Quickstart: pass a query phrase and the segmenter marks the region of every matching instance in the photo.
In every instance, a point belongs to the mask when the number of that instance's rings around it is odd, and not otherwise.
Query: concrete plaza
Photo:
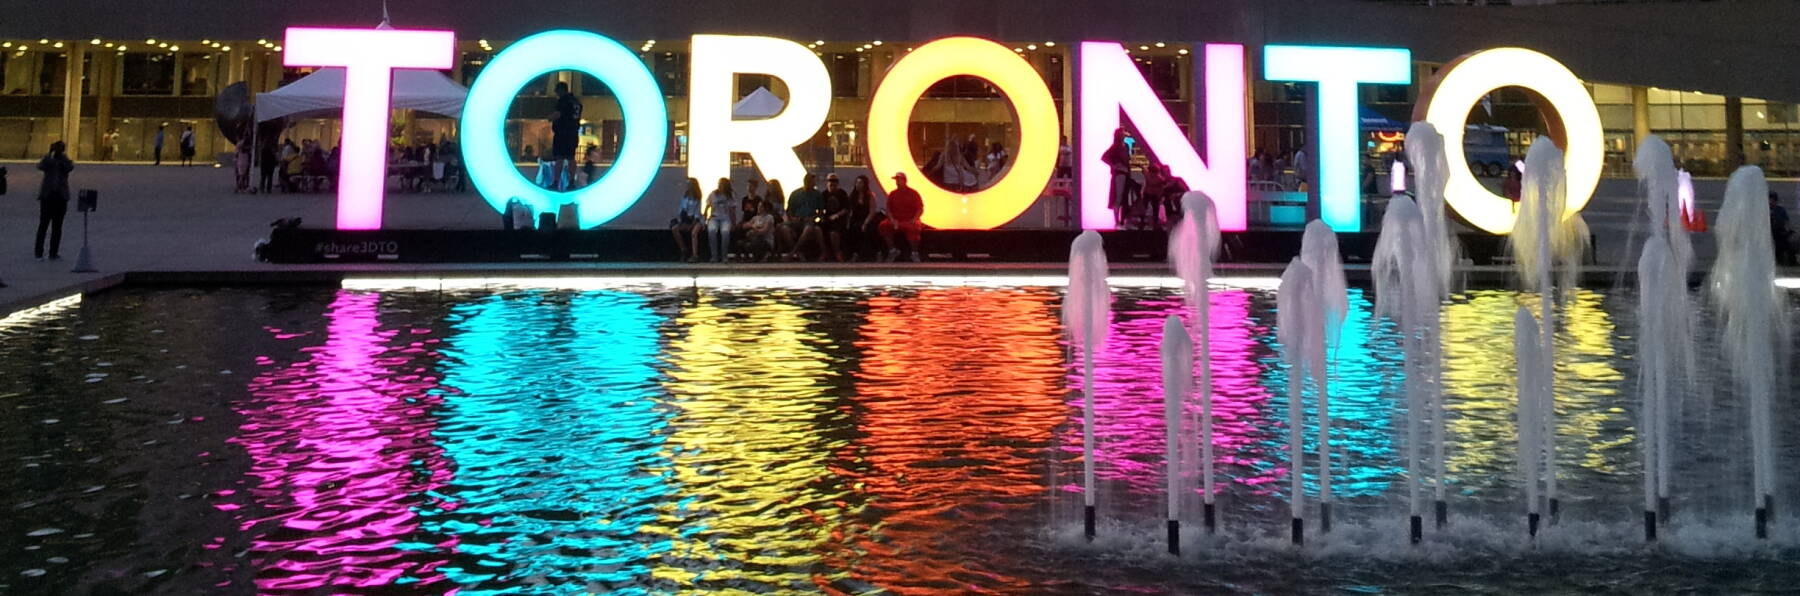
[[[121,272],[176,272],[239,273],[254,279],[276,272],[334,270],[425,270],[419,265],[275,265],[252,260],[252,245],[268,233],[270,221],[283,217],[302,216],[308,227],[330,226],[334,220],[335,194],[234,194],[232,173],[228,168],[79,163],[71,179],[72,188],[99,190],[101,207],[88,224],[99,273],[70,273],[81,246],[82,216],[71,211],[66,224],[61,261],[35,262],[30,249],[37,218],[35,198],[40,179],[32,163],[8,162],[10,192],[0,199],[0,279],[9,285],[0,289],[0,312],[69,292]],[[485,229],[499,226],[498,215],[473,191],[466,193],[390,193],[386,201],[386,227],[396,229]],[[1630,252],[1626,239],[1633,233],[1631,219],[1639,201],[1634,179],[1606,179],[1584,213],[1598,238],[1601,267],[1618,266]],[[674,210],[682,175],[678,169],[666,168],[654,189],[614,224],[632,228],[660,228]],[[1697,180],[1701,208],[1716,216],[1723,180]],[[604,267],[617,268],[618,264],[546,263],[516,266],[522,269],[569,271]],[[1040,207],[1035,207],[1012,225],[1037,227],[1044,220]],[[1703,259],[1710,258],[1710,234],[1695,238]],[[1794,184],[1785,180],[1771,185],[1791,201]],[[853,265],[849,268],[904,268],[912,265]],[[840,170],[840,175],[855,176],[856,171]],[[670,262],[658,268],[679,267]]]

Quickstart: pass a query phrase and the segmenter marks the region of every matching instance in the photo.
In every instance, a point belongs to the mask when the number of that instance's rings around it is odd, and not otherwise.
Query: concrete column
[[[1076,142],[1076,129],[1078,108],[1077,95],[1078,85],[1076,63],[1076,46],[1070,45],[1064,45],[1057,48],[1062,54],[1061,66],[1062,70],[1062,82],[1061,97],[1063,101],[1062,107],[1064,114],[1061,124],[1063,136],[1069,139],[1072,150],[1078,149]],[[1073,162],[1079,160],[1072,157]]]
[[[221,82],[220,88],[245,80],[245,62],[242,58],[242,52],[237,53],[229,52],[218,53],[218,57],[226,62],[226,80]]]
[[[117,54],[111,51],[96,50],[92,54],[93,59],[91,76],[93,89],[96,96],[96,156],[117,160],[117,157],[100,148],[105,141],[104,134],[113,128],[112,119],[111,99],[117,92],[116,85],[118,65]]]
[[[1632,103],[1634,130],[1634,144],[1633,151],[1635,151],[1635,145],[1643,142],[1651,133],[1648,97],[1648,87],[1634,86],[1632,90]]]
[[[170,54],[173,64],[173,76],[172,95],[178,97],[183,95],[184,87],[184,78],[183,61],[179,52]]]
[[[1726,97],[1724,105],[1725,115],[1725,144],[1726,164],[1728,172],[1746,163],[1745,154],[1743,143],[1744,137],[1744,129],[1742,117],[1742,100],[1738,97]]]
[[[70,44],[67,53],[62,124],[62,139],[67,146],[67,154],[72,159],[81,159],[80,151],[80,131],[83,67],[85,48],[82,44]]]

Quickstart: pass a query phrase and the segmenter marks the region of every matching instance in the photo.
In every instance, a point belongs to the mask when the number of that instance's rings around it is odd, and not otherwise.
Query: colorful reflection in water
[[[1173,313],[1192,326],[1192,311],[1179,296],[1121,293],[1114,305],[1114,318],[1108,339],[1096,358],[1096,402],[1097,476],[1128,489],[1117,496],[1147,503],[1161,498],[1165,485],[1164,397],[1160,373],[1160,346],[1164,318]],[[1214,443],[1222,492],[1227,483],[1235,483],[1254,493],[1280,478],[1257,462],[1265,461],[1264,442],[1274,435],[1265,414],[1269,393],[1258,380],[1263,371],[1259,361],[1266,351],[1252,339],[1268,331],[1250,313],[1252,294],[1242,289],[1216,289],[1211,295],[1210,326],[1214,393]],[[1072,454],[1080,454],[1080,369],[1073,365],[1067,384],[1076,390],[1066,404],[1076,410],[1063,441]],[[1200,371],[1196,361],[1196,380]]]
[[[655,585],[650,572],[657,556],[671,549],[667,537],[642,531],[657,522],[657,506],[675,495],[662,448],[667,415],[657,405],[658,318],[641,295],[617,292],[573,293],[526,292],[481,298],[457,305],[447,317],[452,333],[443,345],[441,405],[433,438],[455,471],[454,480],[433,490],[420,510],[424,529],[443,537],[406,547],[448,560],[438,570],[469,593],[506,591],[522,581],[540,591],[562,593],[592,589],[643,593]]]
[[[1448,419],[1446,462],[1453,485],[1494,498],[1509,498],[1518,485],[1514,470],[1516,459],[1516,372],[1513,351],[1512,317],[1521,304],[1536,308],[1537,297],[1513,292],[1492,290],[1461,293],[1444,307],[1445,358],[1444,383],[1447,405],[1453,413]],[[1569,467],[1585,468],[1606,477],[1633,465],[1637,457],[1631,446],[1631,419],[1620,404],[1619,393],[1623,380],[1614,346],[1616,328],[1603,307],[1603,295],[1583,289],[1566,301],[1557,340],[1556,398],[1560,475],[1578,481],[1597,477],[1570,473]]]
[[[1391,483],[1403,481],[1405,464],[1396,453],[1404,431],[1404,398],[1400,391],[1404,363],[1398,337],[1387,323],[1373,320],[1371,303],[1360,289],[1352,289],[1348,297],[1349,306],[1338,341],[1328,353],[1330,413],[1333,419],[1331,439],[1334,500],[1382,495]],[[1279,470],[1283,481],[1292,468],[1288,436],[1288,371],[1274,330],[1257,335],[1270,349],[1263,361],[1263,384],[1271,396],[1264,428],[1281,428],[1266,439],[1263,454],[1256,461],[1259,467]],[[1302,471],[1303,485],[1309,497],[1316,497],[1319,490],[1318,438],[1319,426],[1316,385],[1309,378],[1301,395],[1305,426],[1302,432],[1306,457]],[[1271,484],[1271,495],[1286,499],[1288,483],[1284,481]]]
[[[843,473],[867,508],[863,517],[879,523],[858,523],[850,569],[856,579],[887,588],[908,591],[955,592],[998,589],[1023,590],[1032,585],[981,554],[991,549],[988,532],[1035,520],[1029,513],[1045,495],[1044,454],[1056,427],[1070,415],[1061,398],[1064,369],[1053,292],[1042,289],[957,288],[886,292],[868,299],[865,322],[859,330],[861,355],[854,393],[859,435],[843,452]]]
[[[848,364],[825,351],[842,352],[811,324],[807,310],[782,297],[753,293],[704,294],[679,314],[667,350],[666,403],[672,414],[665,433],[667,472],[680,486],[680,499],[664,500],[655,510],[662,523],[647,530],[672,544],[653,574],[682,590],[741,589],[756,591],[816,590],[841,579],[847,573],[832,563],[847,540],[842,526],[861,514],[860,506],[843,498],[848,480],[833,472],[830,458],[846,446],[845,430],[853,427],[832,377],[848,374]]]
[[[305,358],[285,365],[274,359],[258,358],[266,368],[249,384],[247,397],[237,408],[244,421],[232,442],[246,450],[255,486],[242,495],[221,488],[226,507],[245,508],[239,530],[254,536],[248,553],[260,591],[287,591],[362,588],[410,582],[432,585],[441,581],[440,559],[401,547],[403,538],[417,531],[421,520],[413,508],[415,496],[443,486],[452,474],[432,433],[436,422],[429,413],[438,403],[431,329],[380,328],[380,295],[345,291],[338,294],[323,314],[328,322],[324,343],[298,349]]]
[[[296,593],[644,593],[726,591],[769,593],[1307,593],[1417,590],[1423,584],[1511,594],[1587,580],[1585,592],[1777,592],[1800,581],[1793,558],[1694,562],[1608,544],[1568,546],[1615,573],[1594,579],[1591,565],[1546,568],[1507,546],[1462,552],[1483,562],[1467,573],[1386,558],[1231,555],[1227,566],[1189,567],[1159,557],[1163,456],[1157,348],[1162,317],[1186,310],[1170,289],[1120,289],[1112,338],[1099,355],[1100,504],[1113,542],[1062,544],[1080,452],[1076,381],[1058,326],[1059,291],[1049,288],[895,288],[823,290],[788,289],[363,293],[294,288],[218,291],[127,290],[88,297],[81,308],[0,333],[0,486],[0,593]],[[1629,295],[1582,293],[1570,301],[1558,359],[1559,449],[1567,516],[1603,526],[1636,503],[1632,410],[1620,370],[1631,356]],[[1262,289],[1220,289],[1210,312],[1225,520],[1248,535],[1279,529],[1266,521],[1287,484],[1285,380],[1272,330],[1273,294]],[[1444,312],[1455,515],[1514,506],[1511,311],[1528,297],[1500,290],[1459,294]],[[1396,521],[1404,412],[1396,336],[1358,293],[1333,362],[1335,485],[1347,524],[1381,528]],[[1682,498],[1732,481],[1733,438],[1690,441]],[[1333,553],[1362,553],[1357,532],[1343,532]],[[224,369],[245,370],[255,355],[256,378],[247,384]],[[1702,349],[1702,369],[1717,370],[1717,350]],[[1728,431],[1729,397],[1713,423]],[[1790,408],[1778,428],[1800,428]],[[44,373],[87,369],[86,377]]]

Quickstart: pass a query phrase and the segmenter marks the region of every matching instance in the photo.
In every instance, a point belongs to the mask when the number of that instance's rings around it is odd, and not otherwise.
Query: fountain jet
[[[1167,513],[1168,553],[1179,556],[1179,535],[1185,497],[1191,490],[1190,454],[1185,452],[1183,438],[1189,433],[1185,423],[1186,413],[1186,396],[1192,388],[1193,344],[1179,317],[1170,314],[1165,321],[1160,349],[1165,407],[1167,485]]]
[[[1713,302],[1724,322],[1723,349],[1739,383],[1745,388],[1747,394],[1756,536],[1765,540],[1772,520],[1775,473],[1771,401],[1777,377],[1776,362],[1785,362],[1792,335],[1781,290],[1774,285],[1775,267],[1767,204],[1768,186],[1760,167],[1743,166],[1728,178],[1724,202],[1717,224],[1718,254],[1711,271],[1710,285]]]
[[[1072,244],[1069,265],[1069,282],[1062,309],[1063,324],[1072,344],[1081,346],[1083,363],[1083,466],[1084,534],[1090,541],[1096,533],[1096,515],[1094,401],[1094,350],[1105,342],[1110,323],[1112,294],[1107,282],[1108,265],[1101,237],[1096,231],[1084,231]]]
[[[1220,245],[1221,238],[1216,210],[1211,200],[1203,193],[1197,191],[1184,194],[1181,201],[1183,217],[1170,234],[1169,258],[1177,275],[1183,282],[1184,293],[1192,310],[1193,342],[1200,370],[1200,378],[1198,382],[1200,463],[1201,467],[1203,522],[1208,533],[1216,532],[1215,481],[1214,476],[1212,394],[1210,348],[1210,288],[1208,283]],[[1191,456],[1191,450],[1183,453]]]

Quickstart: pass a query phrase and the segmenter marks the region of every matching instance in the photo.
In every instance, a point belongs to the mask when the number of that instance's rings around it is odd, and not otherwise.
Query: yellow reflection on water
[[[1443,380],[1449,409],[1447,463],[1452,479],[1470,489],[1516,486],[1516,362],[1514,356],[1513,315],[1521,304],[1536,310],[1537,295],[1501,290],[1470,291],[1454,298],[1443,310],[1444,356]],[[1633,440],[1626,411],[1613,406],[1622,376],[1612,363],[1614,325],[1602,306],[1603,295],[1582,289],[1565,304],[1557,340],[1556,400],[1558,461],[1564,466],[1576,465],[1604,473],[1616,472],[1623,462],[1608,456],[1609,451],[1629,459],[1631,450],[1609,449]]]
[[[830,453],[845,442],[818,432],[834,414],[828,380],[833,364],[814,346],[828,340],[810,329],[801,309],[774,296],[738,297],[705,294],[677,317],[676,336],[669,343],[668,402],[675,410],[667,435],[673,477],[687,497],[658,511],[671,530],[645,529],[670,533],[673,548],[653,574],[688,589],[746,588],[755,591],[817,590],[816,584],[834,579],[819,576],[831,528],[847,514],[828,463]]]

